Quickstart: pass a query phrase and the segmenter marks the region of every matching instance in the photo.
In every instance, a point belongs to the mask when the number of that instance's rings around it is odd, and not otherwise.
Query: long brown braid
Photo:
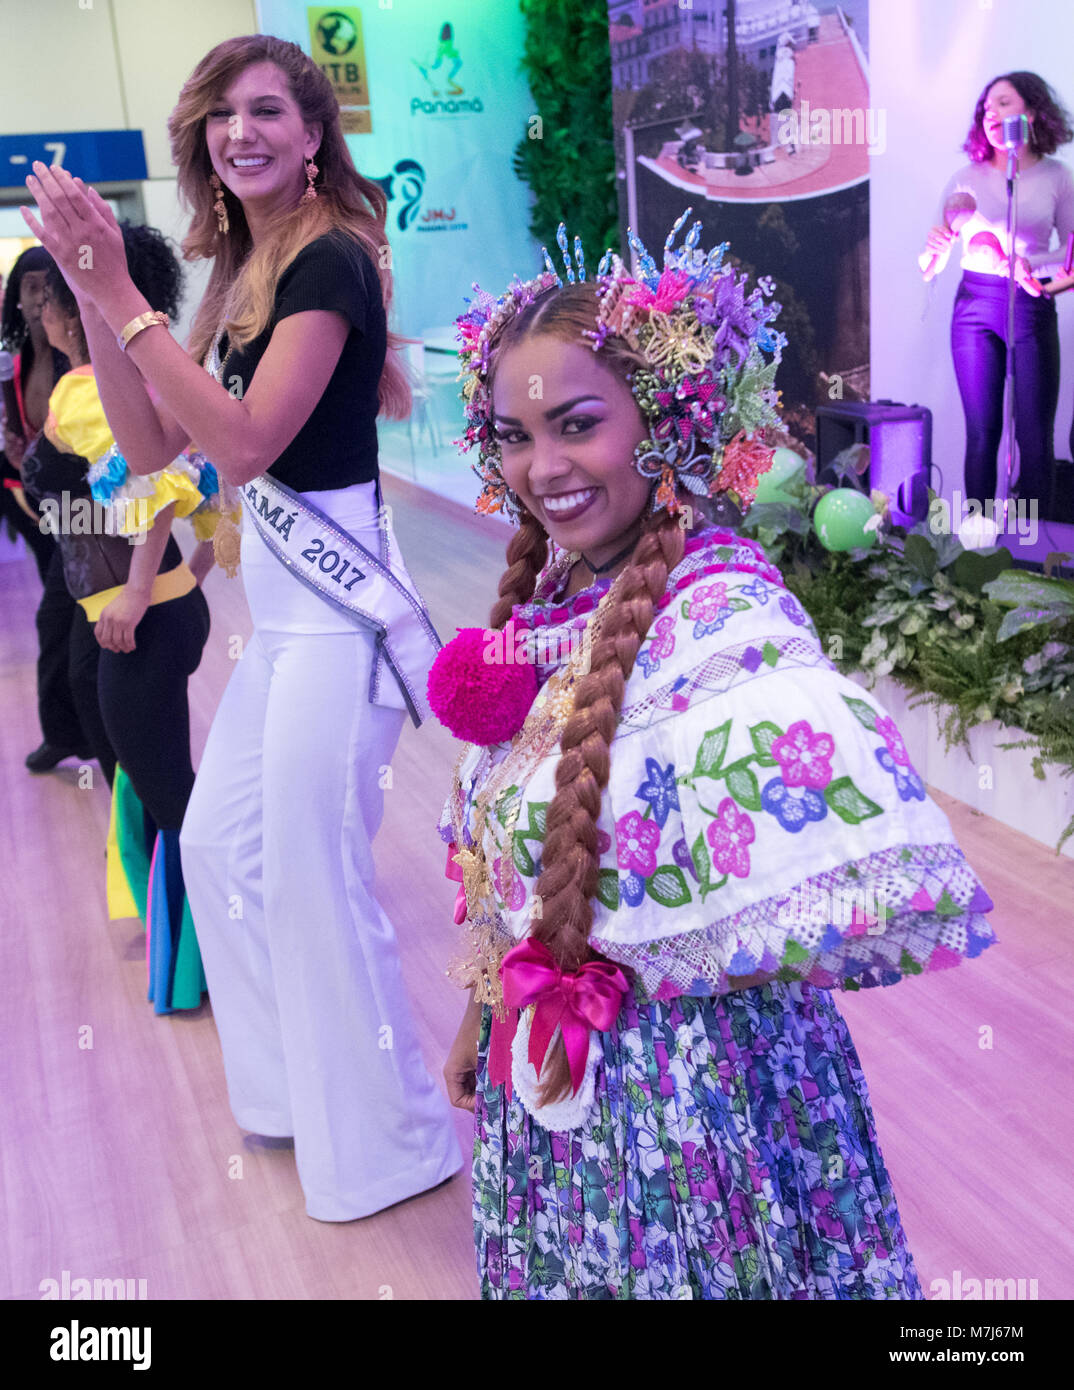
[[[669,572],[683,559],[685,538],[677,519],[664,511],[654,523],[648,516],[591,658],[591,671],[578,683],[574,707],[561,736],[561,755],[555,773],[556,792],[547,811],[541,873],[535,888],[542,910],[531,934],[546,945],[563,971],[575,971],[594,954],[588,944],[599,874],[596,825],[610,772],[610,749],[617,727],[625,689],[640,647],[651,627],[656,603],[665,594]],[[539,1097],[541,1105],[560,1099],[573,1090],[565,1048],[560,1038],[545,1063]]]
[[[562,971],[574,971],[594,955],[588,943],[599,876],[597,822],[610,772],[610,750],[616,731],[625,689],[641,645],[650,630],[656,604],[666,591],[669,572],[683,559],[686,536],[677,518],[665,512],[645,515],[642,530],[590,658],[590,672],[578,682],[573,710],[563,731],[555,779],[556,791],[547,811],[541,870],[535,890],[542,909],[532,928],[532,937],[546,945]],[[592,327],[597,301],[592,285],[569,285],[542,298],[509,323],[493,347],[490,385],[503,352],[524,337],[537,333],[579,343],[582,328]],[[530,601],[548,553],[548,536],[538,519],[522,508],[519,528],[506,549],[508,566],[498,585],[499,597],[490,614],[490,627],[501,629],[515,606]],[[572,1089],[566,1050],[560,1037],[544,1062],[539,1098],[542,1105],[564,1098]],[[644,359],[611,334],[601,350],[601,360],[623,378]]]
[[[502,576],[498,588],[499,598],[491,612],[490,627],[500,630],[510,618],[514,605],[526,603],[533,597],[539,572],[545,565],[548,553],[548,537],[540,522],[523,508],[519,528],[512,536],[506,552],[508,567]]]

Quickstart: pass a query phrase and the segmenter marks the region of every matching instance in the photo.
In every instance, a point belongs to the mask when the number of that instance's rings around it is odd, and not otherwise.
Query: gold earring
[[[213,207],[217,217],[219,234],[226,235],[229,229],[229,219],[223,196],[223,188],[218,175],[214,170],[209,177],[210,184],[216,194],[216,198]]]
[[[312,158],[307,158],[306,165],[307,187],[302,196],[301,201],[308,202],[316,199],[317,193],[314,184],[314,180],[319,171]]]

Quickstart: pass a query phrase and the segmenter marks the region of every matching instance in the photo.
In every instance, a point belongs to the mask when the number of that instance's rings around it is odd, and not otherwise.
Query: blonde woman
[[[425,1068],[401,976],[394,931],[375,895],[371,843],[381,820],[384,778],[405,719],[422,720],[425,674],[439,644],[403,565],[379,500],[375,415],[405,416],[410,393],[385,320],[392,295],[383,192],[353,167],[328,79],[298,47],[266,35],[230,39],[206,54],[185,85],[168,124],[179,187],[194,215],[183,253],[213,262],[186,352],[156,324],[125,272],[118,232],[101,198],[78,181],[38,165],[28,184],[44,213],[42,236],[79,300],[102,397],[119,446],[141,473],[161,468],[193,440],[244,500],[241,570],[255,628],[217,711],[181,834],[183,866],[222,1047],[233,1114],[242,1128],[267,1136],[292,1136],[308,1215],[324,1221],[350,1221],[426,1190],[458,1171],[462,1160],[447,1104]]]

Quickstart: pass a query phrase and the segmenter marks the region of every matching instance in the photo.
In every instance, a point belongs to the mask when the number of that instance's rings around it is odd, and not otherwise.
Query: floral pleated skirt
[[[491,1012],[485,1006],[479,1040],[473,1176],[475,1239],[483,1299],[922,1299],[921,1289],[877,1140],[865,1078],[845,1021],[828,991],[802,983],[773,983],[714,998],[683,997],[655,1003],[639,992],[627,996],[615,1026],[603,1034],[603,1061],[596,1073],[597,1107],[582,1129],[552,1134],[533,1121],[515,1096],[504,1106],[504,1086],[489,1086],[487,1064]]]

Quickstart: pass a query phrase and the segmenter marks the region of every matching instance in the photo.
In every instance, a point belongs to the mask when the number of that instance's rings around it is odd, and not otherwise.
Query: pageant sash
[[[248,516],[267,548],[296,578],[353,621],[375,633],[376,645],[368,696],[370,703],[397,709],[406,708],[417,727],[430,715],[426,685],[429,669],[442,644],[399,556],[392,553],[392,529],[382,507],[379,477],[375,485],[381,552],[379,558],[307,499],[265,473],[239,488]],[[394,680],[382,685],[382,667],[386,663]]]

